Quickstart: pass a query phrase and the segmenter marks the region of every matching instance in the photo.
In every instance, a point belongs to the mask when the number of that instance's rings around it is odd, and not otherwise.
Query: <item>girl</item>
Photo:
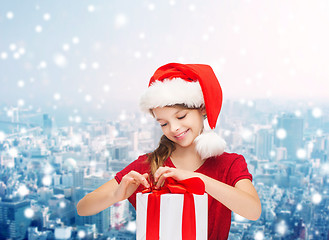
[[[150,112],[160,125],[163,133],[159,146],[154,152],[141,156],[121,171],[116,174],[115,178],[106,183],[87,195],[79,201],[77,208],[78,214],[82,216],[93,215],[107,208],[117,202],[128,198],[132,205],[136,208],[136,193],[144,188],[149,188],[152,181],[158,189],[163,183],[170,176],[178,181],[193,177],[199,177],[204,181],[206,191],[208,195],[208,239],[212,240],[227,239],[231,223],[231,211],[251,220],[257,220],[261,213],[261,204],[257,193],[252,183],[252,177],[247,168],[247,164],[243,156],[237,154],[224,152],[225,143],[214,131],[222,103],[222,90],[214,73],[210,66],[198,64],[184,64],[172,63],[163,66],[156,70],[150,81],[148,90],[141,96],[140,105],[143,110]],[[208,121],[211,130],[205,130],[204,118]]]

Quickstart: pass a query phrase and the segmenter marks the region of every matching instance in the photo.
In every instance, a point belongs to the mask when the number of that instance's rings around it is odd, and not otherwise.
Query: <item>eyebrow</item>
[[[186,109],[180,109],[182,110],[178,110],[172,115],[175,115],[180,112]],[[157,121],[163,120],[164,119],[156,118],[156,122]]]

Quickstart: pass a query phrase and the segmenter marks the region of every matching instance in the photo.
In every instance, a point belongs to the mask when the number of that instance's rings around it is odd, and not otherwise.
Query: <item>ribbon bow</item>
[[[183,216],[182,223],[182,240],[191,240],[196,239],[196,231],[195,208],[193,194],[203,195],[205,192],[205,187],[204,183],[201,179],[197,177],[186,179],[181,181],[177,181],[172,178],[167,178],[164,186],[159,189],[156,189],[152,186],[149,188],[143,190],[142,193],[150,193],[148,196],[147,219],[146,232],[146,240],[155,240],[159,239],[160,213],[161,195],[167,193],[180,194],[184,194]]]

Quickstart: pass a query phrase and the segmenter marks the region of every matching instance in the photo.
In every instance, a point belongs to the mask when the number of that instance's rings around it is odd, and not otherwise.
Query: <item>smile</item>
[[[189,130],[189,129],[185,131],[173,137],[176,137],[174,138],[180,139],[184,137],[185,135]]]

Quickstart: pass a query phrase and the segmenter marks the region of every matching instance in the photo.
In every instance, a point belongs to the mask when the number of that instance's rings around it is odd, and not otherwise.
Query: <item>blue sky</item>
[[[328,100],[329,78],[329,2],[324,0],[265,1],[257,0],[231,1],[172,0],[168,1],[84,0],[58,1],[17,1],[1,0],[0,15],[0,107],[19,105],[23,108],[46,109],[55,113],[63,111],[68,113],[87,112],[93,114],[114,113],[124,109],[128,111],[138,109],[138,99],[156,68],[169,62],[194,63],[204,63],[212,66],[222,86],[225,99],[253,99],[257,98],[284,99],[303,99],[307,101]]]

